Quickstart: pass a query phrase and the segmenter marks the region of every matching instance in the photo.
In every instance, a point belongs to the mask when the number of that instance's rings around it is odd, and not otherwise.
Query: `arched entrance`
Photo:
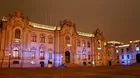
[[[70,53],[71,52],[67,51],[65,53],[65,61],[66,63],[70,63]]]
[[[110,65],[111,67],[112,63],[111,61],[107,62],[109,63],[109,67]]]
[[[139,63],[140,63],[140,54],[136,54],[136,62]]]

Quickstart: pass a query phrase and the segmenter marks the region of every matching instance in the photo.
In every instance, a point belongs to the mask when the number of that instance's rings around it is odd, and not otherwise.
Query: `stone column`
[[[6,26],[2,28],[1,33],[1,41],[0,54],[0,64],[2,68],[2,66],[4,61],[5,51],[5,46],[6,34]]]

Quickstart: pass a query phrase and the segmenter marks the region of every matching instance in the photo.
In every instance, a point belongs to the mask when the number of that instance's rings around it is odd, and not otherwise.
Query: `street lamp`
[[[10,68],[10,65],[11,53],[9,53],[9,63],[8,68]]]

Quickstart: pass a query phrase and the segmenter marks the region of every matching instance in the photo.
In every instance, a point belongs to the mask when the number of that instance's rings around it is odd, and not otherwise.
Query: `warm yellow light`
[[[124,43],[116,41],[109,41],[106,43],[117,44],[124,44]]]
[[[93,60],[92,64],[95,64]]]
[[[56,26],[51,26],[40,24],[34,23],[30,21],[29,24],[30,25],[34,27],[43,29],[52,30],[56,30]]]
[[[116,54],[117,53],[120,51],[116,50]]]
[[[100,46],[99,48],[98,46],[98,50],[101,50]]]
[[[90,37],[94,37],[94,34],[88,33],[77,31],[78,35]]]
[[[9,56],[11,56],[11,53],[9,53]]]
[[[68,47],[73,46],[71,44],[67,44]]]
[[[117,46],[121,48],[122,47],[127,47],[131,45],[128,44],[123,45]]]

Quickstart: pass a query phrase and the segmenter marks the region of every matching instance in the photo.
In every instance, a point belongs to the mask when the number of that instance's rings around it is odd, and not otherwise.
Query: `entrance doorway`
[[[109,66],[113,65],[112,64],[111,60],[110,62],[109,60]]]
[[[44,62],[42,60],[40,63],[41,67],[44,67]]]
[[[70,63],[70,53],[71,52],[67,51],[65,53],[65,61],[66,63]]]
[[[140,63],[140,54],[136,54],[136,62],[139,63]]]

